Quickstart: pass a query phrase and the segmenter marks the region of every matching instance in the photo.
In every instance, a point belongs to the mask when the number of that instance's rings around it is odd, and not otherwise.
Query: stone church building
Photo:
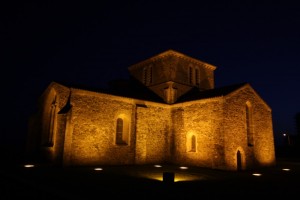
[[[69,87],[53,81],[45,90],[38,102],[38,111],[30,120],[29,126],[28,145],[28,152],[51,163],[64,166],[134,165],[157,164],[168,164],[203,167],[226,170],[243,170],[275,165],[276,163],[271,109],[268,105],[248,83],[242,83],[218,88],[214,88],[214,74],[215,66],[172,50],[169,50],[127,68],[131,77],[127,80],[120,80],[112,81],[109,88],[96,90]]]

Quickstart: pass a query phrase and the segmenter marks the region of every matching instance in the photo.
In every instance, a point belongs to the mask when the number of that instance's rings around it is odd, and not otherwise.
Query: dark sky
[[[248,0],[242,1],[199,1],[181,0],[166,1],[140,0],[114,1],[68,1],[48,1],[44,0],[27,2],[9,1],[0,5],[1,17],[1,88],[2,115],[1,136],[1,144],[22,143],[26,137],[27,132],[27,119],[35,110],[38,98],[50,83],[54,81],[69,86],[81,85],[85,87],[98,88],[104,88],[109,80],[128,77],[127,68],[131,65],[167,50],[172,49],[216,66],[215,75],[215,86],[219,87],[242,82],[248,82],[266,102],[272,108],[274,133],[279,139],[282,132],[296,134],[294,115],[300,111],[300,96],[299,92],[300,80],[300,5],[295,1],[252,1]]]

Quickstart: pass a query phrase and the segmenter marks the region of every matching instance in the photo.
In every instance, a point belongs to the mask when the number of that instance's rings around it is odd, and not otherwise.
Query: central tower
[[[202,91],[203,90],[214,89],[214,71],[216,67],[212,65],[190,57],[181,53],[177,52],[173,50],[169,50],[136,64],[129,67],[128,69],[131,75],[162,98],[163,98],[166,103],[171,104],[175,103],[178,98],[190,90],[195,87]]]

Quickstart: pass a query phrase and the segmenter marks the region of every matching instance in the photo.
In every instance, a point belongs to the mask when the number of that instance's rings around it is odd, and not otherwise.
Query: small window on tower
[[[143,82],[146,86],[147,84],[147,68],[144,68],[143,71]]]
[[[152,83],[152,66],[147,66],[149,67],[145,67],[143,70],[143,83],[147,86]]]
[[[199,87],[200,83],[200,76],[199,69],[197,68],[195,68],[195,79],[196,85],[198,85]]]
[[[189,83],[192,84],[193,84],[193,68],[191,67],[189,67]]]
[[[152,66],[150,66],[149,69],[149,84],[153,83],[152,82]]]

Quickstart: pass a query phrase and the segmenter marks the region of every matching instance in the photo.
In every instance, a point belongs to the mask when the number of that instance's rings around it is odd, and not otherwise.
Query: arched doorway
[[[237,171],[241,171],[242,169],[242,162],[241,153],[238,149],[236,157],[237,161]]]

